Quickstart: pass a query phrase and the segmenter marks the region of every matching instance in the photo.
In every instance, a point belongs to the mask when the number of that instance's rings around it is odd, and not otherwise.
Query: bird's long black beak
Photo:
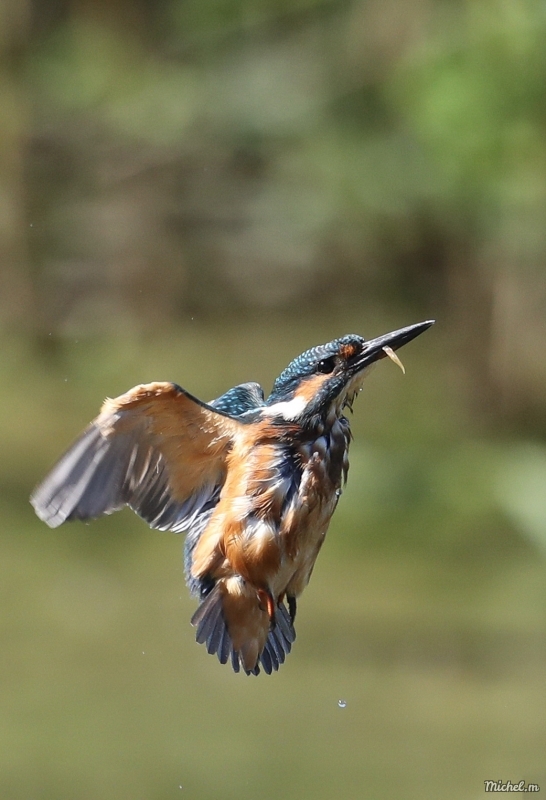
[[[359,372],[376,361],[387,356],[384,348],[389,348],[395,351],[415,338],[425,331],[434,324],[435,320],[429,320],[405,327],[365,342],[362,352],[357,357],[352,365],[354,372]]]

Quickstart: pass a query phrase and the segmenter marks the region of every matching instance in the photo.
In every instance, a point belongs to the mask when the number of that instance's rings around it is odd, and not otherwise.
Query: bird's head
[[[361,387],[365,373],[372,364],[385,357],[393,357],[394,352],[429,328],[435,321],[431,320],[405,327],[368,341],[356,334],[350,334],[310,349],[292,361],[276,380],[263,412],[269,417],[306,424],[332,421],[339,416],[345,406],[350,406]]]

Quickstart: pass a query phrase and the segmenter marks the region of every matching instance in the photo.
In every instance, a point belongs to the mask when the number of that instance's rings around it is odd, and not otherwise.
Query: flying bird
[[[294,624],[297,600],[307,585],[349,470],[348,453],[352,434],[344,409],[351,409],[369,366],[387,356],[402,366],[395,352],[434,324],[430,319],[369,340],[350,334],[310,349],[293,360],[275,381],[268,399],[257,383],[244,383],[206,404],[175,383],[161,382],[138,385],[115,399],[106,399],[98,416],[55,465],[30,498],[37,515],[52,528],[71,520],[88,520],[129,506],[153,528],[185,533],[185,576],[190,591],[200,602],[192,618],[198,643],[206,643],[207,651],[245,674],[272,673],[283,663],[295,639]]]

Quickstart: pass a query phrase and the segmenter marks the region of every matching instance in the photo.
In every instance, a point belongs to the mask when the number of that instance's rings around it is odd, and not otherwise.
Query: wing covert
[[[209,403],[209,405],[222,412],[232,416],[239,416],[244,414],[248,411],[254,410],[265,405],[263,388],[255,382],[248,382],[236,386],[232,388],[219,397]]]

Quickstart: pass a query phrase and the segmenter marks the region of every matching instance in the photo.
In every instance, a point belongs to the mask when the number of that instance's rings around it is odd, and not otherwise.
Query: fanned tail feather
[[[196,627],[196,642],[206,645],[208,654],[216,654],[220,662],[224,664],[230,661],[235,672],[243,671],[248,675],[258,675],[261,667],[266,674],[277,671],[290,651],[296,635],[288,610],[281,601],[276,608],[276,624],[269,631],[263,649],[258,655],[256,663],[253,667],[245,666],[243,653],[235,649],[224,615],[222,585],[218,582],[210,593],[205,597],[191,619],[191,624]]]

